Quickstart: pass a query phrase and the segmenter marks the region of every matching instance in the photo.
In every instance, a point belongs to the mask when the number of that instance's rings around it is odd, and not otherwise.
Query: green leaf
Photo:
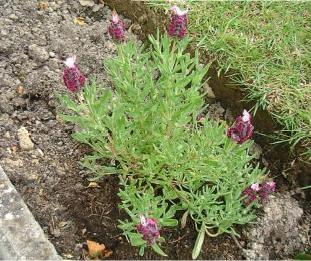
[[[296,255],[296,257],[295,255],[293,259],[296,260],[311,260],[311,254],[304,253],[300,253]]]
[[[159,246],[155,243],[152,245],[151,244],[152,249],[157,253],[162,256],[167,256]]]
[[[141,238],[143,237],[139,234],[133,233],[129,233],[128,236],[130,240],[131,245],[134,246],[140,246],[146,244],[146,241]]]
[[[139,250],[139,255],[142,256],[144,255],[145,246],[141,246]]]
[[[195,245],[192,252],[192,259],[196,259],[199,255],[204,241],[205,233],[205,224],[203,223],[202,225],[199,233],[196,240]]]
[[[162,226],[173,227],[178,225],[178,220],[174,219],[166,218],[167,219],[162,219],[161,224]]]

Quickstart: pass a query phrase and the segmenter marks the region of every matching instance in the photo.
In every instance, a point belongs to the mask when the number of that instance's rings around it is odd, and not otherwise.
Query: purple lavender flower
[[[245,205],[249,205],[250,204],[256,200],[258,199],[258,197],[256,191],[257,190],[252,189],[252,187],[250,186],[246,188],[242,193],[242,195],[246,196],[245,201]]]
[[[258,193],[258,194],[260,198],[263,203],[267,201],[268,197],[271,193],[275,192],[276,186],[275,182],[273,181],[268,181],[263,183],[262,182],[261,187]]]
[[[246,196],[245,202],[246,206],[250,204],[256,200],[260,200],[262,202],[260,203],[265,203],[267,201],[268,197],[271,193],[275,192],[276,185],[274,181],[266,181],[260,184],[256,183],[254,183],[245,189],[241,194]]]
[[[154,244],[156,240],[160,235],[156,219],[152,218],[146,218],[146,217],[142,215],[140,218],[140,222],[136,227],[138,232],[143,235],[143,239],[147,241],[148,245],[150,245]]]
[[[121,42],[125,40],[125,25],[123,21],[121,20],[120,19],[116,12],[114,11],[112,14],[112,19],[110,24],[108,28],[108,31],[111,37],[116,41]]]
[[[68,90],[72,92],[76,92],[80,90],[84,86],[86,78],[80,71],[76,64],[75,65],[76,57],[74,56],[66,59],[66,61],[64,62],[66,66],[63,73],[63,79],[66,86]]]
[[[227,130],[227,136],[238,143],[238,144],[242,144],[243,143],[252,137],[253,133],[254,127],[251,123],[251,115],[247,112],[249,111],[244,110],[243,112],[243,116],[238,116],[236,120],[234,125]]]
[[[180,8],[175,5],[176,6],[171,7],[172,14],[170,19],[170,23],[168,29],[168,35],[171,37],[177,37],[181,39],[182,38],[186,35],[187,31],[187,27],[188,19],[187,15],[188,11],[187,10],[181,11]]]

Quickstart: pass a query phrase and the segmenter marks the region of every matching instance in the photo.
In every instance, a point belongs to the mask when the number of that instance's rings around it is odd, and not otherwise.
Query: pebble
[[[50,58],[54,58],[55,57],[55,53],[53,52],[49,52],[49,56]]]
[[[10,19],[15,21],[19,19],[17,15],[13,14],[12,13],[9,17]]]
[[[93,0],[79,0],[79,2],[82,6],[89,7],[93,7],[95,4]]]
[[[29,133],[25,127],[21,127],[18,131],[17,136],[18,134],[19,143],[22,150],[30,150],[34,148],[34,144],[31,140],[29,136]]]
[[[10,139],[11,137],[9,132],[7,131],[4,136],[5,138]]]
[[[38,62],[43,62],[49,59],[49,55],[45,49],[35,44],[33,44],[29,46],[28,52],[30,57],[34,60]]]

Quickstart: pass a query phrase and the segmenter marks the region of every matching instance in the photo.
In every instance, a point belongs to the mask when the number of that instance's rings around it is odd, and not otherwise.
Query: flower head
[[[251,185],[251,189],[254,191],[259,191],[260,189],[260,187],[258,183],[255,183]]]
[[[140,216],[140,223],[136,226],[138,233],[142,234],[144,240],[146,240],[149,245],[150,245],[154,244],[156,240],[160,235],[156,219],[152,218],[146,218],[144,215]]]
[[[262,183],[260,191],[258,193],[260,198],[262,202],[266,202],[268,198],[268,197],[271,193],[275,192],[276,186],[275,182],[273,181],[269,181]]]
[[[245,201],[245,205],[249,205],[250,204],[256,200],[257,200],[258,196],[257,195],[257,191],[252,188],[252,186],[250,186],[246,188],[242,193],[242,195],[246,196]]]
[[[245,189],[242,193],[242,195],[246,196],[245,203],[247,205],[248,205],[254,201],[256,200],[260,200],[262,202],[260,203],[265,203],[271,193],[275,192],[276,186],[275,182],[273,181],[266,181],[260,184],[256,183],[254,183]]]
[[[67,58],[65,62],[64,62],[66,66],[64,69],[63,75],[63,79],[66,86],[69,91],[74,92],[78,91],[83,88],[84,84],[85,84],[86,78],[80,71],[76,64],[75,65],[76,57],[74,56]]]
[[[123,21],[121,20],[120,19],[118,15],[114,10],[112,13],[112,19],[110,24],[108,28],[108,31],[111,37],[116,41],[121,42],[125,40],[125,25]]]
[[[252,137],[254,129],[254,127],[251,123],[251,115],[247,112],[249,111],[244,110],[243,112],[243,116],[238,116],[233,126],[231,127],[227,130],[227,136],[238,143],[238,144],[242,144],[243,143]]]
[[[245,122],[250,122],[252,117],[251,116],[251,115],[248,111],[244,109],[243,112],[242,121]]]
[[[174,7],[171,7],[172,14],[170,19],[170,23],[168,29],[168,35],[171,37],[175,37],[182,38],[186,35],[187,31],[188,16],[187,15],[188,11],[186,10],[182,10],[178,7],[176,6],[172,6]]]
[[[187,14],[188,12],[188,10],[182,10],[177,6],[175,5],[171,7],[171,11],[172,11],[179,16],[182,16]]]

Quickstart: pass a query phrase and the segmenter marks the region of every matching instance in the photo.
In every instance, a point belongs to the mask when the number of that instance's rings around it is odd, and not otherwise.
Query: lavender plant
[[[252,141],[248,140],[253,130],[250,121],[250,115],[241,118],[236,128],[230,132],[242,138],[244,142],[239,142],[230,134],[231,140],[226,134],[227,125],[223,122],[219,123],[210,121],[206,118],[197,122],[198,117],[204,109],[204,95],[200,91],[208,66],[200,65],[197,52],[193,58],[185,52],[189,39],[185,38],[181,41],[158,35],[157,38],[150,37],[151,48],[147,49],[130,42],[118,46],[118,57],[105,62],[105,67],[113,84],[113,90],[101,87],[94,81],[83,89],[83,97],[77,104],[67,96],[62,97],[63,103],[71,110],[71,114],[63,115],[63,119],[79,124],[80,130],[73,135],[77,140],[90,146],[94,152],[84,157],[83,164],[95,174],[94,179],[109,174],[118,174],[120,178],[120,208],[128,213],[130,219],[120,221],[120,227],[132,245],[139,246],[141,256],[149,245],[159,254],[166,255],[160,247],[162,228],[175,226],[179,223],[174,217],[176,211],[183,212],[182,227],[190,219],[195,223],[198,235],[193,251],[193,259],[198,256],[206,234],[210,236],[216,236],[223,233],[237,234],[234,229],[235,224],[244,224],[254,219],[253,206],[260,204],[260,192],[252,202],[246,204],[248,194],[244,191],[253,184],[264,182],[264,171],[251,164],[253,158],[248,152]],[[238,132],[246,129],[247,135]]]

